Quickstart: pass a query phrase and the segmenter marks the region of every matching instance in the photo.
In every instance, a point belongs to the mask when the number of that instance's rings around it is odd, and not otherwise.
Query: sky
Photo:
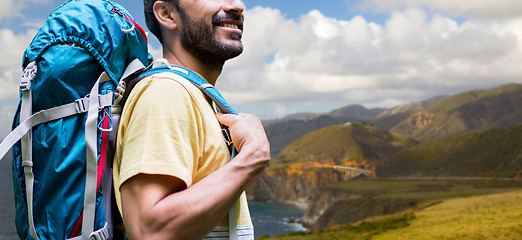
[[[216,85],[231,105],[241,112],[253,113],[264,119],[279,118],[289,114],[303,112],[325,112],[351,104],[359,104],[369,108],[389,108],[412,101],[423,100],[437,95],[454,94],[470,90],[491,88],[508,83],[522,83],[522,1],[518,0],[327,0],[320,1],[304,0],[245,0],[244,52],[241,56],[228,61]],[[0,94],[0,139],[9,132],[13,114],[17,106],[22,53],[50,12],[65,1],[47,0],[0,0],[0,7]],[[141,1],[131,0],[115,0],[128,9],[141,25],[145,27]],[[149,51],[156,57],[161,57],[161,47],[156,39],[149,43]]]

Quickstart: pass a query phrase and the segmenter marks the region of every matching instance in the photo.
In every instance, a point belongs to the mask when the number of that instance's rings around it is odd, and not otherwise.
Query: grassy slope
[[[504,239],[522,239],[522,192],[518,191],[477,197],[450,199],[440,204],[428,208],[415,214],[416,218],[410,222],[410,226],[400,229],[389,231],[379,235],[371,239],[384,239],[388,240],[399,239],[408,239],[412,240],[417,239],[427,240],[432,239],[454,239],[458,240],[467,239],[493,239],[497,240]]]
[[[423,143],[408,149],[403,150],[382,161],[376,167],[377,175],[382,177],[416,175],[427,176],[477,176],[500,177],[514,177],[518,174],[522,173],[522,154],[519,152],[522,147],[522,125],[505,129],[496,129],[481,133],[474,133],[455,136],[444,139]]]
[[[298,139],[284,149],[279,157],[272,162],[283,165],[311,161],[321,163],[334,163],[338,166],[350,161],[375,163],[381,160],[395,152],[406,147],[412,146],[414,143],[396,135],[368,125],[356,124],[350,124],[346,125],[337,125],[321,129],[308,134]]]
[[[421,240],[428,240],[453,239],[457,240],[476,239],[490,240],[515,239],[522,239],[522,191],[516,191],[482,196],[448,199],[439,204],[429,205],[425,208],[420,208],[415,211],[410,210],[396,214],[371,218],[355,224],[340,226],[311,234],[296,234],[263,239],[298,240],[311,240],[320,239],[324,240],[335,239],[358,239],[392,240],[396,239]]]
[[[397,179],[363,180],[354,180],[330,184],[328,187],[331,191],[342,192],[348,192],[376,199],[414,199],[425,202],[443,199],[491,194],[504,192],[522,188],[522,181],[512,180],[478,179],[471,180],[454,178],[456,179],[401,180]]]

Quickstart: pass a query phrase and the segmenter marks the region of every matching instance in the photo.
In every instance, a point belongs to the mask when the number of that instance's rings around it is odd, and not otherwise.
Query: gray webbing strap
[[[104,81],[110,78],[106,72],[103,72],[92,88],[89,97],[89,104],[86,123],[85,124],[86,157],[86,179],[85,184],[84,209],[82,227],[82,240],[89,240],[90,235],[94,232],[94,224],[96,201],[97,170],[97,136],[98,104],[98,91],[99,83]]]
[[[130,63],[129,64],[125,70],[120,80],[122,80],[126,78],[132,74],[142,69],[145,69],[145,67],[142,62],[138,59],[136,58]]]
[[[89,102],[89,97],[85,97],[77,100],[75,102],[56,107],[50,109],[42,110],[32,115],[28,118],[20,123],[3,141],[0,145],[0,157],[3,157],[13,145],[21,139],[26,133],[30,132],[31,128],[39,124],[51,121],[70,116],[81,113],[87,112],[90,105]],[[108,94],[99,96],[99,108],[107,107],[112,105],[113,97],[113,93]]]
[[[29,229],[31,237],[38,240],[38,237],[35,229],[33,213],[33,199],[34,177],[32,169],[33,165],[32,158],[32,131],[28,130],[21,138],[21,153],[22,165],[24,169],[24,174],[26,189],[26,197]],[[31,83],[37,71],[37,64],[33,61],[28,64],[24,71],[21,79],[20,88],[22,92],[22,97],[20,111],[20,121],[26,120],[32,113],[32,96],[30,88]]]
[[[237,202],[236,202],[229,212],[229,239],[232,240],[237,240],[238,238],[237,231],[236,208]]]

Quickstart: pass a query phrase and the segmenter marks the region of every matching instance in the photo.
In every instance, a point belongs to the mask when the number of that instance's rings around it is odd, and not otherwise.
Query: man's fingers
[[[231,114],[225,114],[218,112],[216,115],[217,118],[220,123],[228,127],[232,125],[236,120],[235,117],[237,117],[237,115]]]

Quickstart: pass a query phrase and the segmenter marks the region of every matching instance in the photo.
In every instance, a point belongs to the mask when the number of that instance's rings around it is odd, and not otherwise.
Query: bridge
[[[313,166],[311,167],[322,168],[333,169],[340,172],[346,173],[353,178],[361,175],[370,176],[372,175],[372,170],[363,169],[354,167],[344,166],[334,165],[336,166]]]

